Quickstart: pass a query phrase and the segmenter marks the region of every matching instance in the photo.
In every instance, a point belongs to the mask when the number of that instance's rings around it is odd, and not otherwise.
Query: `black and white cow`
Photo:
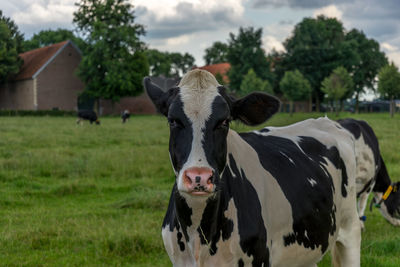
[[[100,123],[100,121],[99,121],[96,113],[92,110],[81,110],[79,111],[78,112],[78,118],[76,123],[78,124],[83,120],[89,120],[91,125],[94,121],[98,126]]]
[[[124,110],[122,114],[121,115],[122,123],[124,123],[129,120],[130,116],[130,114],[129,110]]]
[[[364,121],[352,119],[344,119],[338,121],[343,127],[352,133],[356,141],[356,160],[357,170],[356,179],[358,202],[358,208],[361,220],[366,218],[364,214],[369,194],[373,191],[374,197],[373,202],[377,203],[381,213],[390,223],[396,226],[400,226],[400,182],[392,183],[381,155],[377,138],[371,127]]]
[[[178,86],[165,93],[147,78],[143,81],[148,94],[160,112],[168,118],[170,129],[169,153],[176,177],[162,229],[164,245],[174,266],[315,266],[327,250],[332,249],[334,266],[360,266],[360,223],[356,208],[354,139],[350,133],[329,119],[308,120],[291,126],[239,134],[229,128],[230,120],[239,120],[248,125],[260,124],[279,110],[279,101],[274,97],[261,93],[253,93],[238,100],[229,97],[211,74],[203,70],[192,70],[183,77]]]

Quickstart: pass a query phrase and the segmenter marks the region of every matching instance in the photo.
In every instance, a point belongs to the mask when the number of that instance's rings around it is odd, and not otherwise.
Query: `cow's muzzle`
[[[210,168],[202,167],[193,167],[184,171],[183,176],[183,185],[186,192],[192,195],[197,196],[204,196],[214,192],[214,188],[213,177],[214,176],[213,172]]]

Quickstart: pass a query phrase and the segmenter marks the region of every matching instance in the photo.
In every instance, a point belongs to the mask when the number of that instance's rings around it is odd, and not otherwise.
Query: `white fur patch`
[[[212,104],[214,100],[219,94],[217,88],[219,85],[214,76],[206,71],[197,69],[187,73],[182,79],[178,86],[180,87],[180,96],[183,103],[183,109],[185,114],[192,124],[193,136],[191,150],[187,160],[184,164],[178,176],[178,190],[183,189],[183,181],[182,177],[185,170],[192,167],[206,167],[212,169],[212,168],[208,162],[202,145],[204,138],[203,130],[206,122],[212,114]]]
[[[310,178],[306,179],[308,180],[312,187],[315,187],[313,186],[317,184],[317,183],[314,179]]]

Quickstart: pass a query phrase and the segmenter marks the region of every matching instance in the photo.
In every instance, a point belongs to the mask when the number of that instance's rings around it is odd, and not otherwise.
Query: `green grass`
[[[168,128],[165,119],[157,116],[133,116],[127,124],[122,125],[119,118],[103,118],[101,127],[86,123],[82,126],[75,125],[75,117],[0,117],[0,266],[100,266],[171,266],[163,246],[160,230],[174,178],[168,155]],[[362,266],[400,266],[400,229],[389,225],[375,208],[372,212],[367,211],[366,230],[363,234],[362,249]],[[350,116],[367,120],[373,127],[379,137],[382,153],[393,180],[400,180],[400,118],[390,119],[388,114],[343,114],[342,118]],[[296,114],[292,117],[286,114],[279,114],[271,119],[266,125],[280,126],[308,118],[310,114]],[[249,127],[234,123],[233,128],[245,132]],[[329,255],[318,266],[330,266]],[[318,114],[311,114],[315,118]]]

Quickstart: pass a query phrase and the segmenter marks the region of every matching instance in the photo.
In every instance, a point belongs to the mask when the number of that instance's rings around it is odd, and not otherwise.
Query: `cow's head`
[[[267,94],[256,92],[237,100],[227,95],[223,86],[219,85],[214,76],[206,71],[197,69],[189,72],[183,77],[178,86],[164,92],[152,82],[148,77],[144,79],[144,85],[148,94],[160,113],[168,118],[170,129],[170,136],[169,149],[171,161],[177,178],[177,187],[180,193],[186,196],[210,196],[218,188],[220,176],[226,165],[227,142],[230,120],[239,120],[248,125],[256,125],[262,123],[279,110],[280,103],[278,99]]]
[[[392,191],[388,197],[383,203],[382,208],[386,208],[387,211],[390,217],[394,220],[400,225],[400,182],[397,182],[392,185],[393,186],[393,190]]]

